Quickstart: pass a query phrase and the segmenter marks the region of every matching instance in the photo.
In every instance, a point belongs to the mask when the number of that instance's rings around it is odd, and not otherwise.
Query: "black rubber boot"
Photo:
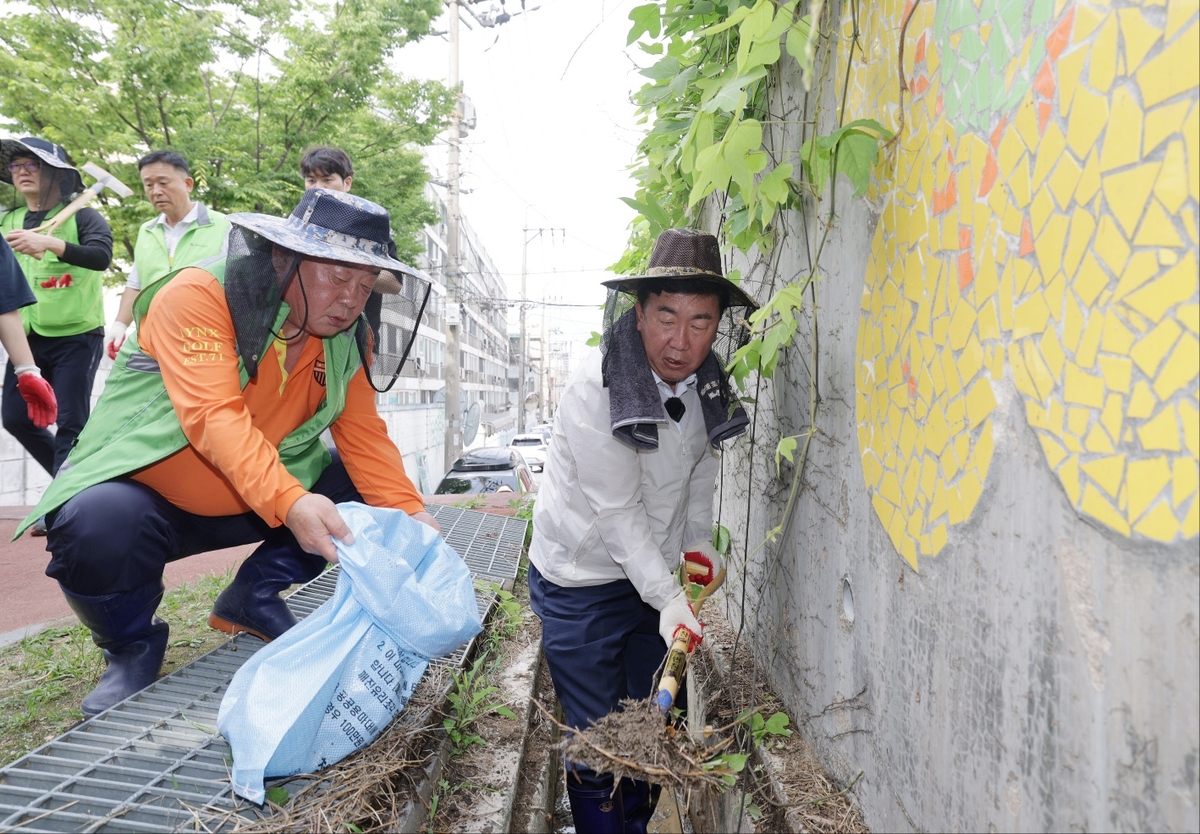
[[[621,793],[623,804],[625,821],[624,834],[646,834],[661,792],[661,785],[652,785],[642,780],[634,780],[626,777],[621,779]]]
[[[102,650],[107,666],[97,685],[81,702],[82,712],[89,717],[96,715],[156,681],[165,654],[169,631],[169,625],[154,615],[162,598],[163,586],[161,581],[128,592],[96,596],[86,596],[73,593],[60,585],[68,603],[81,622],[91,630],[94,643]]]
[[[242,563],[233,581],[217,598],[207,622],[210,627],[232,634],[248,632],[267,642],[273,641],[299,621],[278,594],[293,584],[307,582],[319,575],[327,563],[322,557],[283,545],[264,543]]]
[[[619,788],[615,794],[609,789],[586,789],[568,784],[567,790],[572,816],[577,834],[622,834],[625,830],[625,819],[623,801]]]

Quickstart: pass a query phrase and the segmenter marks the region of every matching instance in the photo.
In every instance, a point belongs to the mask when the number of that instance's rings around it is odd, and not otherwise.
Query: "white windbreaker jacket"
[[[564,587],[592,586],[628,578],[646,603],[659,610],[680,590],[675,576],[684,543],[711,538],[713,496],[720,457],[708,441],[698,393],[690,386],[681,397],[689,414],[684,435],[672,421],[659,425],[659,449],[639,452],[614,438],[611,432],[609,394],[602,384],[600,351],[593,351],[569,380],[556,413],[553,433],[535,506],[529,559],[547,580]]]

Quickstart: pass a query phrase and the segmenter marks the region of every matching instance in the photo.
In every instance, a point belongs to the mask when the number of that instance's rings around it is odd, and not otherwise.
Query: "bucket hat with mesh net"
[[[426,275],[388,255],[391,239],[390,216],[384,207],[348,193],[317,188],[306,191],[292,213],[285,218],[255,213],[231,213],[225,274],[225,294],[234,323],[239,352],[251,376],[255,376],[258,362],[269,339],[274,335],[285,289],[307,257],[378,269],[380,273],[364,313],[352,327],[372,387],[382,392],[393,385],[410,350],[432,286]]]
[[[42,187],[47,191],[56,183],[59,187],[59,194],[46,193],[42,202],[50,205],[66,201],[83,190],[84,186],[81,172],[75,168],[65,150],[60,146],[47,140],[35,137],[25,137],[20,139],[0,139],[0,182],[12,184],[14,179],[8,165],[18,156],[31,156],[43,163]]]
[[[636,294],[639,282],[649,279],[693,279],[712,283],[728,293],[730,306],[757,309],[758,303],[737,285],[724,276],[718,240],[714,235],[693,229],[672,228],[662,232],[657,239],[645,274],[614,279],[603,282],[608,288],[630,294]]]

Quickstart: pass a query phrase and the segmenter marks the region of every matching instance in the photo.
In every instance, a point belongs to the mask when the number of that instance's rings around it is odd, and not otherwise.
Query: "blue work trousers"
[[[80,492],[48,517],[47,549],[53,554],[45,573],[75,594],[93,596],[127,592],[160,580],[166,564],[194,554],[263,541],[249,558],[270,558],[275,555],[303,562],[314,579],[326,565],[322,557],[304,552],[288,527],[271,527],[253,512],[229,516],[201,516],[184,511],[141,483],[123,478],[95,485]],[[337,453],[310,491],[338,501],[362,501]]]
[[[37,428],[28,416],[28,407],[17,387],[17,379],[12,361],[7,363],[0,412],[4,429],[14,436],[36,461],[53,476],[70,452],[90,414],[92,389],[103,348],[103,330],[97,330],[71,336],[49,337],[34,332],[26,335],[33,357],[43,377],[53,389],[58,409],[55,434],[44,428]]]
[[[650,696],[668,649],[659,633],[659,612],[643,601],[632,584],[624,579],[596,586],[566,587],[549,582],[531,563],[527,572],[531,606],[542,622],[542,638],[545,657],[557,697],[569,726],[581,728],[616,710],[623,698],[642,699]],[[577,763],[568,762],[568,778],[588,789],[612,788],[612,774],[599,774]]]

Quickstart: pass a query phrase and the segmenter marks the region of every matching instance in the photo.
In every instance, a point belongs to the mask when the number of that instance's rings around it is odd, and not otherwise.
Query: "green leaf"
[[[853,130],[844,135],[838,145],[837,170],[848,177],[853,185],[855,197],[862,196],[869,186],[871,172],[877,157],[880,143],[878,138],[863,131]]]
[[[794,437],[785,437],[779,441],[775,455],[775,463],[778,475],[780,469],[781,461],[781,457],[787,459],[789,463],[794,463],[794,453],[797,446],[797,439]]]
[[[621,197],[621,201],[652,222],[657,228],[654,233],[670,227],[671,223],[669,218],[659,205],[651,199],[643,202],[629,198]]]
[[[504,717],[512,719],[517,719],[517,715],[508,707],[503,705],[497,705],[494,710],[496,713]]]
[[[627,37],[627,46],[638,40],[642,34],[647,34],[652,38],[657,38],[661,31],[661,13],[657,3],[652,3],[633,8],[629,13],[628,17],[633,23]]]
[[[788,726],[790,719],[785,713],[775,711],[765,723],[764,729],[767,734],[774,735],[791,736],[793,731]]]
[[[288,803],[290,799],[290,795],[287,789],[282,786],[277,785],[269,789],[265,792],[265,800],[280,807],[285,807]]]
[[[653,80],[660,81],[674,78],[678,75],[681,69],[681,64],[677,58],[670,56],[666,56],[650,66],[640,70],[640,74]]]
[[[731,535],[728,529],[724,525],[714,525],[713,536],[713,545],[715,550],[724,557],[728,554],[731,543]]]

